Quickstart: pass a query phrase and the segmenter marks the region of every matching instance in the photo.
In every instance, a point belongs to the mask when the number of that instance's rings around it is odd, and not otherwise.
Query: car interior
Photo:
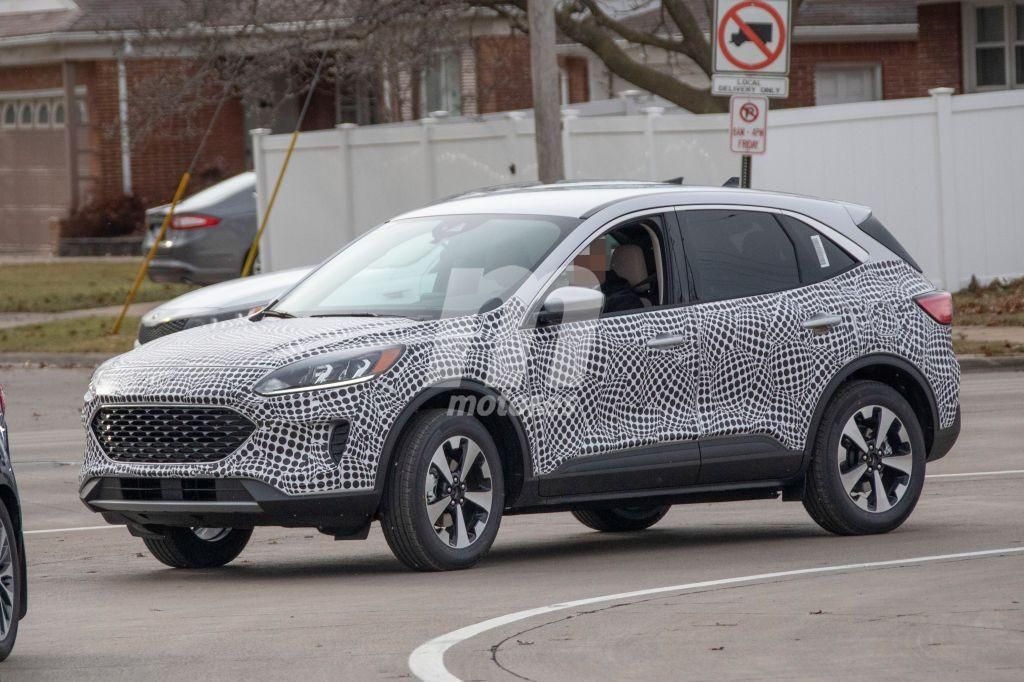
[[[621,225],[595,239],[576,256],[566,270],[567,278],[559,278],[559,285],[571,284],[601,290],[605,297],[602,315],[621,313],[664,304],[664,265],[662,259],[661,227],[656,220],[647,218]]]

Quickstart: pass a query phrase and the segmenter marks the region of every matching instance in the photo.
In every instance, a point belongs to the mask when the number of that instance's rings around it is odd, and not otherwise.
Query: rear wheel
[[[145,545],[156,559],[170,567],[179,568],[207,568],[223,566],[235,559],[243,550],[251,537],[252,529],[212,528],[169,528],[159,537],[143,537]]]
[[[573,516],[583,524],[595,530],[606,532],[627,532],[643,530],[652,526],[663,518],[670,509],[670,504],[660,506],[638,506],[618,507],[599,509],[579,509],[572,512]]]
[[[923,488],[926,458],[922,429],[912,408],[900,394],[887,385],[872,381],[857,381],[843,387],[832,400],[826,410],[815,442],[803,499],[804,506],[815,521],[827,531],[843,535],[885,533],[899,527],[913,511]]]
[[[429,410],[417,414],[399,442],[386,487],[381,513],[381,524],[387,542],[398,559],[415,570],[436,571],[468,568],[476,563],[487,553],[498,531],[504,505],[504,488],[502,468],[496,445],[485,427],[476,419],[466,416],[449,416],[445,410]]]
[[[11,653],[17,636],[19,615],[21,608],[21,566],[15,531],[6,507],[0,502],[0,661],[5,660]]]

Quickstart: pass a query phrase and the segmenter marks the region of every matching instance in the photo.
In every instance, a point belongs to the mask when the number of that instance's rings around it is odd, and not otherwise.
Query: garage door
[[[14,99],[9,96],[0,99],[0,251],[24,251],[48,249],[51,241],[49,219],[66,215],[69,199],[64,129],[66,115],[62,99],[26,93]]]

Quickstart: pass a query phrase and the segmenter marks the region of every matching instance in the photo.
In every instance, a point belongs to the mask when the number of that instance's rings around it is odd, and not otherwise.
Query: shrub
[[[67,238],[116,237],[142,233],[144,227],[145,207],[142,201],[135,195],[123,195],[113,198],[103,199],[94,201],[72,213],[61,221],[61,236]]]

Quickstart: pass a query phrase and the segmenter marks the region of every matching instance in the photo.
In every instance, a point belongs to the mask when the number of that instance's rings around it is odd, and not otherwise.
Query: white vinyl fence
[[[925,98],[771,111],[766,154],[753,160],[753,187],[846,200],[871,206],[939,285],[959,289],[975,274],[980,280],[1024,275],[1024,90],[954,96],[951,89],[937,89]],[[264,267],[273,270],[318,262],[367,229],[393,215],[468,189],[536,179],[532,119],[514,111],[505,117],[476,122],[424,121],[417,125],[344,126],[300,134],[262,245]],[[684,176],[686,184],[719,185],[739,172],[739,157],[728,151],[727,115],[691,115],[650,108],[634,115],[577,117],[566,111],[563,138],[569,179],[663,179]],[[263,212],[287,148],[289,136],[253,131],[258,203]]]

